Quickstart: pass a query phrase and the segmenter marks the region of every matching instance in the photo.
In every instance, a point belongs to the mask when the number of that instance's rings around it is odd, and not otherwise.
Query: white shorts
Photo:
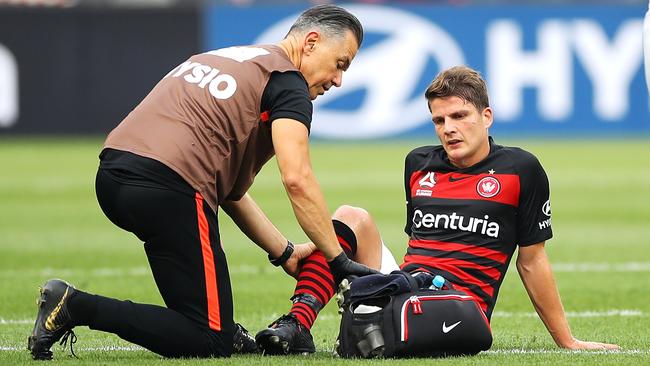
[[[382,240],[382,252],[380,272],[384,274],[387,274],[395,270],[399,270],[400,269],[392,253],[385,245]]]

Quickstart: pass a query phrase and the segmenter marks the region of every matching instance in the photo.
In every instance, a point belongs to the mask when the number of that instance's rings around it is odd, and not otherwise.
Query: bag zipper
[[[409,301],[412,306],[413,310],[413,314],[418,314],[418,315],[423,313],[422,311],[420,299],[416,296],[411,296],[409,300]]]

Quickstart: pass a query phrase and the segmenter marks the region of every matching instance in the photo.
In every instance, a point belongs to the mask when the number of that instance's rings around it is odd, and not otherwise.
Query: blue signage
[[[366,33],[363,45],[348,72],[344,74],[342,87],[333,89],[315,101],[313,135],[318,137],[355,139],[394,136],[415,136],[434,132],[423,95],[425,88],[440,70],[461,63],[479,70],[487,80],[495,121],[492,130],[495,134],[536,134],[561,135],[634,134],[650,132],[650,105],[643,72],[642,30],[645,7],[637,6],[456,6],[414,5],[388,6],[368,4],[343,5],[361,20]],[[304,6],[269,6],[237,7],[215,6],[205,9],[204,48],[210,50],[228,46],[261,43],[276,43],[283,37]]]

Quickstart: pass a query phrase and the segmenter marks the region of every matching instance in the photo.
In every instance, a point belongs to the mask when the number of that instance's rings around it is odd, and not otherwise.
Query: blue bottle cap
[[[432,285],[437,288],[442,288],[443,284],[444,286],[445,281],[444,277],[440,276],[441,275],[437,275],[433,278],[432,283]]]

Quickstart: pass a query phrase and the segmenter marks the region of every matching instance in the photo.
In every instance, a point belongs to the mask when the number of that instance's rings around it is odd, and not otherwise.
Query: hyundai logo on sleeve
[[[542,210],[543,214],[549,217],[551,216],[551,211],[550,200],[547,200],[544,204],[542,208]]]

